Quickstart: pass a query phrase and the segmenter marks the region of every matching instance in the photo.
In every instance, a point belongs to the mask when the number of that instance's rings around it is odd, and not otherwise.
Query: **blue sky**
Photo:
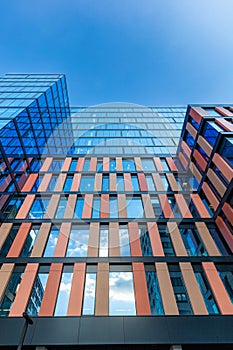
[[[60,72],[65,73],[67,77],[71,105],[92,105],[115,101],[135,103],[145,105],[185,105],[189,103],[233,103],[233,0],[82,0],[10,0],[1,2],[0,41],[0,74],[15,72],[21,73],[28,72],[40,73],[49,72],[55,73]]]

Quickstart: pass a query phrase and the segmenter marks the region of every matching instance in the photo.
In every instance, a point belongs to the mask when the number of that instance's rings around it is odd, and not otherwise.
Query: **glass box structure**
[[[136,105],[116,104],[87,107],[70,107],[65,76],[61,74],[6,74],[0,81],[0,208],[1,212],[0,241],[0,348],[17,348],[24,321],[22,315],[25,310],[35,322],[28,329],[25,341],[28,350],[43,346],[49,349],[86,349],[92,348],[111,349],[169,349],[177,345],[177,349],[230,349],[233,342],[233,277],[232,273],[233,223],[233,106],[144,107]]]

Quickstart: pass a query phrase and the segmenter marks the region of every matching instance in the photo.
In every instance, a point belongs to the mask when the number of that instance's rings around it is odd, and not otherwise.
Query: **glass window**
[[[32,250],[39,232],[40,226],[37,226],[33,225],[30,230],[26,240],[24,246],[20,255],[21,257],[25,257],[30,256]]]
[[[28,218],[33,219],[40,219],[44,218],[45,213],[47,209],[49,203],[49,199],[36,198],[34,201],[32,206],[29,212],[28,217]]]
[[[220,277],[230,298],[232,303],[233,303],[233,273],[230,271],[220,271],[219,274]]]
[[[4,219],[6,218],[10,219],[14,219],[17,214],[17,213],[23,202],[23,198],[12,198],[8,203],[5,209],[4,208],[3,215]]]
[[[83,171],[88,171],[90,167],[90,159],[85,159],[84,164]]]
[[[109,277],[109,316],[118,315],[136,315],[135,301],[133,281],[133,276],[132,272],[110,272]]]
[[[132,175],[131,178],[133,191],[140,191],[138,178],[137,175]]]
[[[105,175],[102,177],[102,191],[109,191],[109,176]]]
[[[53,171],[60,172],[64,162],[63,160],[53,160],[50,166],[49,171]]]
[[[205,278],[204,274],[200,272],[196,272],[195,275],[200,289],[206,306],[209,313],[212,314],[218,314],[219,312],[217,305],[214,299],[213,295],[206,278]]]
[[[93,203],[92,214],[92,218],[99,218],[100,216],[100,198],[95,198],[94,196]]]
[[[87,255],[88,244],[89,236],[89,227],[85,226],[75,226],[73,225],[70,233],[68,246],[66,256],[69,257],[86,257]]]
[[[85,176],[85,175],[81,177],[80,191],[83,193],[87,192],[91,192],[94,191],[94,183],[95,177],[93,176]]]
[[[8,316],[9,313],[13,303],[18,289],[21,282],[22,277],[23,273],[14,271],[13,274],[12,274],[3,298],[1,302],[0,303],[0,315],[1,317],[5,317]]]
[[[158,198],[159,197],[151,197],[151,202],[154,212],[156,218],[164,218],[164,216],[161,206],[160,202]]]
[[[56,305],[55,309],[54,316],[66,316],[67,312],[69,299],[71,287],[73,273],[69,272],[65,272],[66,267],[64,267],[64,271],[63,271],[61,280],[58,293]]]
[[[130,249],[129,236],[128,227],[126,226],[121,225],[119,226],[119,230],[120,248],[120,255],[123,256],[130,256]]]
[[[103,168],[103,166],[102,159],[98,159],[97,162],[97,172],[102,172]]]
[[[124,159],[122,160],[123,168],[124,172],[136,171],[134,160],[130,159]]]
[[[170,170],[165,159],[161,159],[162,164],[165,171],[169,171]]]
[[[162,244],[165,255],[166,256],[175,256],[175,254],[172,243],[169,232],[168,231],[166,226],[159,226],[159,231]]]
[[[155,171],[155,165],[153,159],[141,159],[143,170],[147,172],[148,171]]]
[[[166,177],[164,175],[160,175],[160,178],[163,184],[165,191],[168,191],[170,188],[170,186],[168,182]]]
[[[141,198],[137,197],[132,197],[134,198],[127,198],[127,212],[128,218],[143,218],[144,216],[144,211]]]
[[[58,178],[58,177],[57,175],[53,175],[50,181],[48,186],[47,191],[52,192],[53,192],[57,182]]]
[[[186,291],[185,285],[184,285],[182,276],[181,272],[170,272],[170,275],[173,288],[180,316],[181,315],[188,315],[193,313],[192,310],[191,305],[189,301],[188,295]]]
[[[84,199],[82,197],[78,197],[76,203],[74,214],[75,219],[76,218],[80,218],[82,217],[82,213],[84,204]]]
[[[188,255],[193,256],[207,256],[208,254],[201,240],[200,239],[197,229],[195,228],[179,227],[180,232]]]
[[[146,175],[146,180],[149,192],[150,191],[155,191],[155,187],[153,179],[151,175]]]
[[[110,197],[110,201],[109,202],[110,206],[110,210],[109,214],[110,218],[118,218],[118,198],[116,197],[112,197],[114,196]]]
[[[109,229],[108,231],[108,226],[102,226],[101,224],[100,229],[99,247],[99,256],[102,257],[107,257],[108,255],[108,235]]]
[[[225,138],[225,139],[221,148],[220,153],[225,160],[233,167],[233,138]]]
[[[153,255],[152,250],[149,234],[146,225],[139,225],[139,230],[140,242],[143,256],[151,256]]]
[[[70,171],[75,172],[76,170],[77,164],[77,160],[72,160],[70,167],[69,171],[70,169]]]
[[[117,175],[117,191],[123,191],[125,190],[124,185],[124,179],[123,175]]]
[[[114,159],[110,159],[110,172],[115,172],[116,170],[116,160]]]
[[[40,310],[41,305],[45,290],[48,277],[48,273],[43,273],[41,270],[43,269],[40,269],[33,286],[32,291],[27,308],[27,313],[32,316],[37,316]]]
[[[215,122],[206,122],[203,132],[203,136],[208,143],[213,147],[219,134],[219,132],[223,131],[222,129],[215,124]]]
[[[91,273],[87,272],[86,275],[85,285],[84,294],[83,307],[82,314],[85,315],[94,315],[95,307],[95,303],[96,283],[96,273]]]
[[[63,198],[61,199],[60,199],[56,213],[55,218],[63,218],[64,216],[65,211],[67,204],[67,198]]]
[[[72,176],[67,176],[64,186],[64,190],[65,192],[69,192],[71,189],[73,178]]]
[[[53,257],[54,255],[55,250],[59,234],[60,231],[56,226],[52,226],[46,246],[43,256],[46,257]]]
[[[152,271],[148,271],[147,273],[146,271],[146,277],[148,292],[150,304],[151,314],[154,315],[164,315],[164,311],[162,301],[159,285],[157,275],[156,273]]]
[[[19,229],[19,226],[17,226],[13,225],[3,245],[1,249],[0,250],[0,257],[6,257],[13,242],[16,236]]]

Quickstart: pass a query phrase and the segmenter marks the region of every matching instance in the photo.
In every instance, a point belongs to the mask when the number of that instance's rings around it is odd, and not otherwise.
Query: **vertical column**
[[[46,242],[47,242],[51,227],[51,223],[42,223],[36,240],[35,244],[33,248],[30,256],[33,257],[41,257],[43,254],[45,248]]]
[[[96,290],[96,300],[95,315],[98,316],[108,316],[109,312],[109,263],[98,263],[97,273]]]
[[[163,213],[165,218],[174,218],[174,216],[172,210],[168,201],[168,198],[166,194],[159,194],[158,196],[161,206]]]
[[[125,173],[123,174],[124,178],[124,183],[125,191],[128,192],[128,191],[131,192],[133,191],[131,178],[131,174],[129,173]]]
[[[126,201],[126,195],[124,194],[118,194],[118,206],[119,218],[127,218]]]
[[[158,228],[157,224],[154,222],[149,222],[147,223],[148,231],[149,235],[152,249],[153,256],[164,256],[163,246],[162,245]]]
[[[64,219],[69,219],[73,218],[74,215],[74,211],[77,199],[77,195],[76,194],[72,194],[68,196],[68,199],[64,215]]]
[[[103,160],[103,170],[104,172],[108,172],[109,170],[109,158],[108,157],[104,157]]]
[[[60,232],[58,238],[54,254],[54,257],[65,257],[66,253],[67,246],[68,244],[71,227],[71,223],[68,223],[66,222],[61,224]]]
[[[178,307],[177,306],[173,289],[167,265],[166,263],[157,263],[155,264],[157,273],[160,290],[164,309],[165,315],[179,315]]]
[[[101,173],[97,173],[95,176],[94,191],[97,192],[101,192],[102,188],[102,175]]]
[[[82,214],[82,218],[85,219],[91,218],[92,214],[93,197],[93,194],[85,194],[84,206]]]
[[[61,170],[63,172],[65,172],[69,171],[70,166],[72,159],[73,158],[68,157],[67,159],[66,157]]]
[[[109,256],[111,257],[115,257],[113,256],[119,257],[120,255],[120,248],[119,229],[119,224],[116,222],[110,222],[109,225]]]
[[[17,216],[16,214],[16,219],[25,219],[27,216],[29,212],[33,202],[35,198],[35,195],[30,195],[32,194],[28,195],[27,195],[24,201],[19,210]]]
[[[56,303],[57,296],[61,278],[62,273],[63,265],[62,263],[53,263],[51,265],[49,274],[43,298],[38,316],[52,316],[54,312]]]
[[[136,263],[132,263],[134,282],[135,298],[137,315],[151,315],[149,299],[146,280],[145,274],[144,265],[142,262]]]
[[[143,169],[141,159],[140,157],[135,157],[134,159],[136,167],[136,170],[139,171],[143,171]]]
[[[138,227],[138,223],[134,222],[129,222],[128,225],[129,236],[130,244],[131,256],[142,256],[142,252],[141,249],[139,232]]]
[[[172,242],[176,255],[177,256],[188,256],[187,252],[186,250],[181,236],[177,225],[175,222],[168,222],[167,225],[168,231],[170,235]]]
[[[78,174],[74,174],[72,183],[71,188],[71,192],[78,192],[79,190],[80,183],[81,179],[81,175],[79,172]]]
[[[84,287],[85,278],[86,264],[84,263],[75,263],[74,266],[73,275],[70,294],[67,313],[67,316],[81,316]]]
[[[95,172],[96,171],[97,163],[97,158],[96,157],[92,157],[90,161],[90,166],[89,171],[91,171]]]
[[[83,171],[84,164],[85,158],[79,158],[77,163],[76,170],[76,171],[80,172]]]
[[[145,175],[143,174],[145,173],[138,173],[137,175],[139,183],[140,189],[142,191],[143,191],[147,192],[148,190],[148,188]]]
[[[11,317],[21,317],[23,313],[26,309],[31,293],[33,286],[37,273],[39,266],[39,264],[27,264],[20,284],[16,295],[11,309],[9,315]]]
[[[117,186],[116,177],[116,173],[110,173],[109,178],[110,176],[110,191],[115,192],[117,191]]]
[[[60,195],[52,195],[48,206],[46,212],[44,216],[44,218],[49,219],[50,219],[54,218],[57,208],[60,198]]]
[[[100,226],[99,222],[91,222],[90,225],[89,238],[88,245],[88,249],[87,256],[90,257],[98,257],[99,243],[99,236]]]
[[[119,172],[123,171],[122,160],[122,158],[121,157],[117,157],[116,160],[116,171]]]
[[[100,218],[109,218],[109,194],[102,194],[101,197],[101,205],[100,214]]]
[[[23,247],[26,240],[31,227],[31,223],[22,223],[12,244],[7,255],[8,259],[10,257],[19,257]]]
[[[141,195],[144,208],[145,216],[147,218],[155,218],[154,210],[153,209],[149,194],[143,194]]]

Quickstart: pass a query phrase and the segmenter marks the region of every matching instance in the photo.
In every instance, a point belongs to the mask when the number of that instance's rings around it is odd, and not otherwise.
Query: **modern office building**
[[[0,349],[16,349],[21,340],[25,319],[22,315],[26,312],[34,323],[28,326],[24,341],[25,349],[176,349],[180,350],[199,349],[233,349],[233,272],[232,265],[233,235],[233,106],[146,107],[130,104],[115,104],[90,107],[70,107],[65,76],[52,74],[6,74],[0,81],[0,212]]]

